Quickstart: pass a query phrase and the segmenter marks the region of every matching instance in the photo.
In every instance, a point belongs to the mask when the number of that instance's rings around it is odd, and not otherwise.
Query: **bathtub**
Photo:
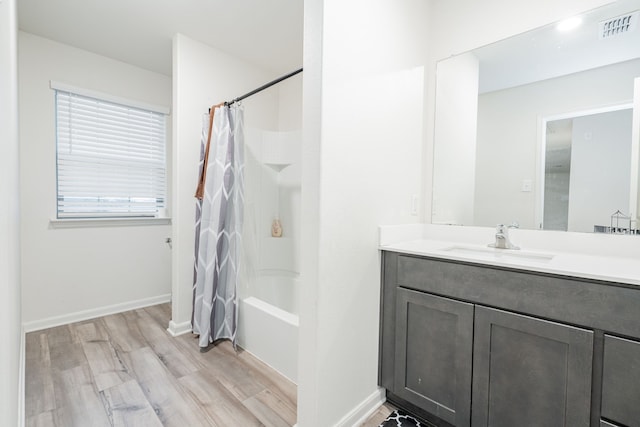
[[[262,361],[282,374],[293,382],[297,384],[298,329],[298,316],[255,297],[251,296],[240,300],[239,305],[238,336],[238,344],[244,349],[254,355]]]

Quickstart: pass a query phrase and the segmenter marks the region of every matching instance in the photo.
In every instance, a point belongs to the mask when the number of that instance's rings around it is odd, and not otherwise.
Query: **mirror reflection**
[[[629,218],[626,232],[637,228],[638,202],[638,140],[640,136],[640,123],[633,121],[634,83],[640,88],[640,29],[638,23],[640,0],[622,0],[581,15],[581,25],[569,31],[562,31],[554,24],[440,61],[437,68],[436,107],[432,223],[489,226],[504,223],[518,222],[522,228],[596,232],[610,232],[614,214]]]
[[[593,232],[622,231],[606,229],[611,226],[610,216],[614,213],[621,212],[629,207],[631,172],[631,163],[623,159],[631,159],[631,150],[632,108],[622,108],[609,111],[578,115],[573,117],[545,120],[545,139],[543,189],[543,216],[542,229],[551,230]]]

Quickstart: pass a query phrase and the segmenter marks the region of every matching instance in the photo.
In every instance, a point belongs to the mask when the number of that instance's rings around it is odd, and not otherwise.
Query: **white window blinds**
[[[166,118],[164,114],[76,94],[56,89],[57,157],[57,218],[85,218],[140,217],[154,216],[165,204],[166,183],[165,136]]]

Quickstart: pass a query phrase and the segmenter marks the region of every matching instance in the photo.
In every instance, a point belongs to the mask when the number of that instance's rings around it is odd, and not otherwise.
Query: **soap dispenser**
[[[282,227],[279,219],[275,218],[272,222],[271,229],[271,236],[275,238],[283,237],[282,236]]]

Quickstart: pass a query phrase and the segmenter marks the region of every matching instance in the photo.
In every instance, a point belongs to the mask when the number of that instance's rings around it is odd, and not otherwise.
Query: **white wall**
[[[176,34],[173,41],[173,171],[173,187],[175,196],[172,203],[174,249],[172,263],[172,319],[169,329],[174,334],[190,331],[194,250],[195,188],[197,180],[203,114],[207,113],[209,107],[224,101],[229,101],[252,90],[273,79],[279,77],[181,34]],[[276,91],[268,90],[242,101],[245,107],[245,128],[275,129],[277,125],[278,101]]]
[[[278,125],[277,130],[284,131],[300,130],[302,125],[302,95],[303,73],[301,73],[277,84],[270,90],[277,90],[278,96]]]
[[[633,78],[640,74],[640,59],[504,90],[479,95],[478,114],[478,138],[476,172],[476,204],[474,224],[480,226],[493,226],[500,222],[518,221],[523,228],[538,228],[535,220],[536,194],[539,189],[535,182],[540,150],[539,146],[541,119],[546,117],[630,102],[633,94]],[[522,183],[526,178],[534,183],[532,192],[521,192]]]
[[[304,66],[303,87],[303,112],[302,179],[304,190],[301,197],[302,214],[301,223],[302,253],[301,258],[301,282],[304,283],[300,290],[299,341],[298,368],[297,425],[301,427],[314,427],[314,418],[320,410],[321,399],[318,394],[320,390],[317,352],[319,348],[317,327],[319,318],[318,299],[319,274],[320,212],[320,151],[322,135],[322,103],[323,51],[324,0],[304,0],[304,15],[303,62]]]
[[[377,228],[378,224],[418,222],[419,217],[411,214],[411,196],[421,191],[424,70],[426,51],[425,19],[428,10],[426,2],[419,0],[338,1],[306,0],[305,4],[304,111],[304,128],[302,187],[303,232],[298,415],[298,425],[305,427],[318,426],[351,425],[378,401],[377,369],[380,280],[380,261],[377,249]]]
[[[23,374],[20,349],[21,343],[20,273],[19,210],[19,148],[18,144],[17,41],[16,4],[15,0],[2,0],[0,4],[0,196],[4,202],[0,205],[0,269],[0,341],[3,345],[0,354],[0,426],[18,426],[22,410],[21,383],[19,376]]]
[[[432,219],[433,223],[472,225],[474,218],[474,199],[476,156],[476,127],[478,116],[478,97],[479,61],[472,53],[466,53],[438,63],[437,74],[436,102],[439,107],[435,113],[435,119],[438,125],[435,129],[435,139],[442,142],[434,147],[434,155],[439,161],[434,164]]]
[[[52,229],[48,220],[56,217],[56,199],[55,114],[54,91],[49,88],[50,80],[146,103],[169,106],[171,102],[171,81],[169,77],[152,72],[20,31],[19,38],[20,143],[21,167],[21,200],[23,319],[28,329],[72,320],[73,316],[86,316],[109,307],[128,306],[137,301],[141,303],[167,299],[170,291],[170,249],[164,240],[171,235],[169,225],[156,225],[125,227]]]

